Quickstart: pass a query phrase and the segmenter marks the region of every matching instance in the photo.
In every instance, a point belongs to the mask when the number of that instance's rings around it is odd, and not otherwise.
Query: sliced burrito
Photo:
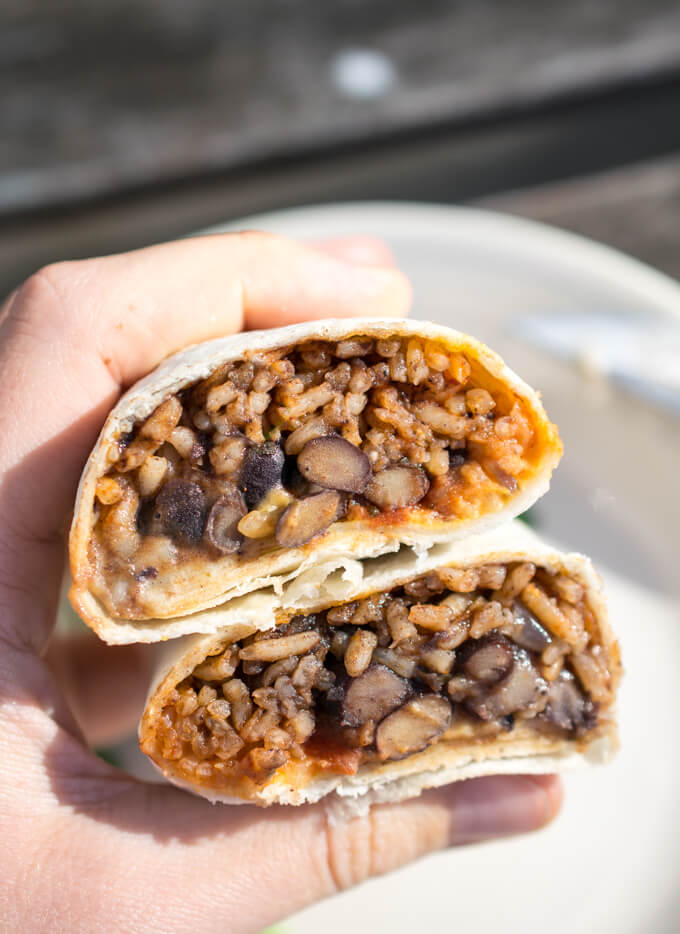
[[[485,774],[554,771],[583,760],[602,761],[617,747],[613,706],[620,673],[619,649],[608,624],[600,582],[587,557],[553,551],[516,523],[456,545],[439,545],[419,559],[411,550],[367,561],[359,590],[350,588],[342,603],[299,593],[296,607],[272,593],[253,594],[233,602],[220,634],[186,637],[167,646],[140,725],[140,746],[170,781],[213,800],[295,804],[314,801],[334,791],[343,796],[392,801],[444,783]]]
[[[551,472],[561,454],[561,443],[538,398],[496,355],[470,337],[433,324],[395,320],[329,320],[225,338],[195,346],[170,358],[125,395],[110,414],[81,479],[70,543],[73,605],[84,620],[109,642],[153,641],[198,631],[192,615],[314,564],[339,556],[368,557],[394,550],[403,542],[418,547],[481,532],[523,511],[547,489]],[[208,632],[216,627],[200,616]]]

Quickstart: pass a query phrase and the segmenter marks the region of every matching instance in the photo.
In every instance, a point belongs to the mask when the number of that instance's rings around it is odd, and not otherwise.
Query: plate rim
[[[464,231],[477,240],[484,239],[492,247],[505,245],[509,255],[524,256],[578,275],[587,275],[588,280],[627,294],[632,302],[639,298],[642,312],[654,311],[680,319],[680,282],[613,247],[551,225],[484,208],[405,201],[353,201],[321,203],[255,214],[212,227],[200,233],[211,233],[249,228],[276,228],[295,223],[310,229],[302,235],[309,236],[315,223],[319,222],[321,237],[328,234],[325,226],[344,228],[350,234],[354,220],[358,227],[383,224],[386,230],[402,228],[408,224],[409,233],[418,239],[437,238],[441,241],[454,235],[459,238]],[[675,918],[676,903],[656,907],[665,913],[658,918],[647,914],[654,900],[650,894],[650,900],[638,909],[646,914],[636,920],[651,923],[660,920],[666,931]],[[587,922],[596,923],[599,916],[594,914],[580,919],[575,912],[571,924],[580,923],[590,930]],[[672,606],[672,597],[655,591],[649,592],[667,607]],[[545,856],[549,860],[558,843],[551,839],[545,846]],[[283,925],[295,932],[299,923],[297,915]],[[638,581],[628,582],[631,592],[643,589]],[[612,579],[621,577],[617,572],[607,569]],[[603,854],[609,852],[610,843],[600,848]],[[312,923],[303,921],[303,930],[309,930]],[[316,905],[311,911],[329,910]],[[571,840],[573,829],[564,837]],[[632,785],[624,784],[627,794]],[[478,930],[487,930],[483,924]]]
[[[474,235],[505,246],[511,252],[529,254],[561,266],[587,270],[589,276],[596,276],[640,296],[646,303],[654,305],[658,311],[680,319],[680,283],[671,276],[638,259],[604,243],[550,224],[495,210],[451,204],[408,201],[355,200],[344,202],[324,202],[247,215],[196,231],[193,236],[256,229],[265,230],[293,222],[309,223],[317,219],[327,225],[330,219],[347,227],[347,235],[351,235],[353,224],[360,227],[380,216],[387,216],[391,225],[408,224],[410,234],[421,236],[450,237],[454,229],[464,228],[466,235]]]

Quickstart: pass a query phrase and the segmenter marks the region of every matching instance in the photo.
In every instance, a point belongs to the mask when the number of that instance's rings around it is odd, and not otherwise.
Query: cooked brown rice
[[[275,630],[255,633],[236,642],[222,644],[170,693],[153,730],[146,734],[142,749],[158,762],[173,763],[179,774],[193,783],[219,789],[241,781],[261,785],[282,767],[301,762],[320,773],[353,774],[363,764],[404,758],[437,741],[455,743],[462,738],[511,735],[519,729],[586,742],[596,734],[612,703],[616,674],[608,671],[596,625],[581,584],[574,578],[537,569],[533,564],[516,562],[463,569],[444,568],[421,576],[395,589],[308,615],[284,619]]]
[[[403,521],[403,510],[447,518],[471,518],[501,509],[530,473],[534,435],[524,402],[497,385],[480,385],[484,378],[463,353],[452,353],[436,342],[412,336],[392,340],[354,339],[337,342],[320,341],[254,354],[252,359],[222,365],[211,376],[164,400],[145,421],[119,441],[110,470],[97,482],[95,523],[90,548],[91,564],[99,570],[92,583],[93,592],[118,615],[137,619],[147,615],[143,597],[147,583],[200,554],[208,563],[229,556],[248,558],[276,548],[296,548],[323,535],[334,523]],[[554,610],[565,633],[572,623]]]

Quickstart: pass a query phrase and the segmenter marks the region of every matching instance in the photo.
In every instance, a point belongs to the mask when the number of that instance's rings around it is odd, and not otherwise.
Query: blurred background
[[[555,223],[611,243],[673,274],[680,274],[675,238],[680,214],[680,6],[673,0],[374,0],[4,0],[0,12],[0,289],[3,293],[40,265],[51,260],[129,249],[253,212],[314,202],[356,199],[401,199],[480,204]]]
[[[47,262],[126,250],[257,213],[326,202],[414,201],[484,207],[543,221],[604,241],[680,279],[680,4],[673,0],[160,0],[4,0],[0,5],[0,295]],[[458,212],[354,206],[278,219],[275,229],[302,237],[353,231],[387,233],[428,317],[464,328],[487,340],[543,392],[548,409],[560,426],[567,452],[549,494],[530,516],[543,532],[593,554],[607,581],[627,669],[622,706],[623,752],[612,769],[572,778],[564,817],[540,836],[443,855],[306,912],[287,929],[299,934],[340,929],[349,907],[367,930],[412,930],[411,892],[421,892],[420,923],[450,918],[450,878],[456,882],[456,921],[460,930],[485,934],[506,923],[509,904],[517,930],[630,934],[679,931],[677,745],[667,739],[677,733],[678,680],[659,676],[659,659],[675,672],[680,661],[677,621],[677,495],[680,433],[657,403],[660,391],[680,412],[679,292],[642,271],[538,229]],[[643,365],[669,348],[673,331],[677,356],[665,356],[667,380],[626,395],[600,385],[599,373],[570,365],[524,339],[542,315],[562,327],[571,315],[580,347],[629,349],[640,343]],[[145,767],[133,737],[107,754],[142,775]],[[623,367],[624,388],[634,388],[638,358]],[[529,880],[542,899],[517,900]],[[657,328],[656,344],[642,347],[640,336]],[[655,636],[639,643],[641,621]],[[654,712],[644,709],[653,678]]]

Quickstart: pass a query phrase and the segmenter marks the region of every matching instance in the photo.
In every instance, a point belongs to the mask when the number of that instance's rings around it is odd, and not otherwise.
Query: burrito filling
[[[606,719],[613,687],[595,619],[577,579],[539,569],[528,562],[463,569],[442,568],[390,591],[283,622],[277,628],[222,645],[170,692],[154,728],[144,739],[143,751],[193,784],[241,790],[278,778],[285,780],[303,769],[308,774],[354,774],[360,766],[398,760],[419,753],[431,744],[482,744],[503,735],[510,742],[536,736],[587,743]]]
[[[164,400],[149,417],[109,449],[110,469],[97,483],[95,521],[90,554],[96,573],[91,588],[110,610],[129,619],[174,612],[171,599],[191,584],[193,567],[225,567],[276,549],[294,549],[322,536],[334,523],[360,522],[369,527],[434,519],[471,519],[501,509],[531,475],[541,455],[525,404],[470,357],[446,350],[441,343],[414,338],[379,340],[355,338],[338,342],[315,341],[270,352],[253,353],[251,359],[223,365],[209,377]],[[203,596],[220,593],[217,574],[201,584]]]

